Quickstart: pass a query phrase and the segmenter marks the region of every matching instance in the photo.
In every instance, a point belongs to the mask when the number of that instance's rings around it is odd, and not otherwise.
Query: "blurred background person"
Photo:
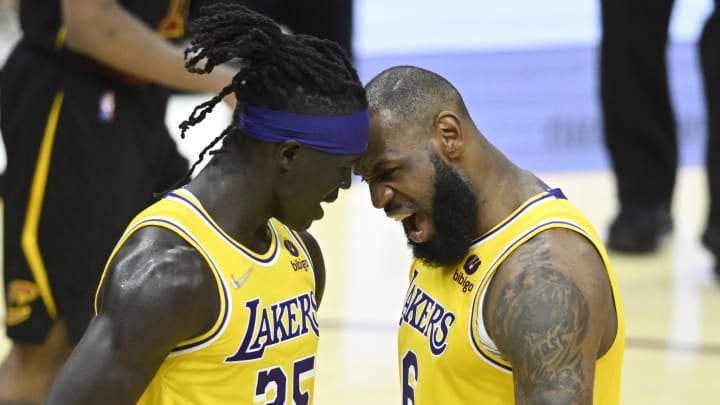
[[[22,36],[4,64],[0,86],[0,126],[8,157],[4,185],[4,272],[7,334],[13,343],[0,368],[0,401],[40,403],[58,370],[92,318],[92,299],[106,258],[129,219],[152,200],[152,193],[166,189],[187,171],[187,161],[179,152],[165,125],[166,106],[171,90],[217,94],[230,81],[234,70],[218,67],[209,75],[192,75],[185,70],[183,49],[167,39],[182,37],[188,20],[188,1],[135,1],[69,0],[57,1],[23,0],[18,10]]]
[[[19,22],[17,16],[17,0],[0,0],[0,76],[2,73],[2,68],[13,44],[16,43],[20,36]],[[4,146],[0,139],[0,190],[2,190],[2,186],[5,168],[5,153]]]
[[[609,227],[608,247],[620,252],[645,253],[654,251],[658,248],[661,238],[673,228],[671,209],[679,158],[677,127],[672,105],[668,78],[667,51],[670,20],[675,0],[601,0],[602,36],[600,59],[600,86],[605,142],[612,164],[619,204],[619,212]],[[701,242],[715,255],[715,273],[720,276],[717,260],[720,255],[720,10],[720,1],[715,0],[714,9],[705,21],[698,45],[703,80],[707,122],[706,163],[709,191],[709,209]],[[679,98],[679,104],[687,101]]]
[[[243,0],[242,3],[253,9],[274,19],[284,25],[293,32],[312,35],[320,38],[333,40],[344,48],[352,59],[353,54],[352,37],[353,39],[354,5],[353,0]]]

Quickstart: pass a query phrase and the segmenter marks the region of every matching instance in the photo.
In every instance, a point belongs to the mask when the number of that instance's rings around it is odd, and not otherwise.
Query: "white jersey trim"
[[[509,361],[500,352],[487,330],[483,315],[484,302],[488,287],[497,271],[492,271],[482,289],[478,289],[479,298],[476,302],[477,308],[473,308],[470,314],[471,335],[470,338],[474,342],[473,334],[477,332],[478,338],[483,348],[504,361]],[[506,245],[496,257],[488,268],[488,273],[499,265],[499,261],[505,256],[505,254],[522,240],[529,235],[536,232],[540,228],[554,228],[553,224],[563,224],[568,225],[592,241],[592,233],[583,227],[574,222],[570,221],[566,218],[550,218],[536,225],[516,238]],[[497,368],[508,371],[489,359],[473,344],[473,346],[482,359]],[[474,312],[477,312],[477,321],[475,325],[472,325],[472,317]],[[488,277],[487,273],[483,278]]]

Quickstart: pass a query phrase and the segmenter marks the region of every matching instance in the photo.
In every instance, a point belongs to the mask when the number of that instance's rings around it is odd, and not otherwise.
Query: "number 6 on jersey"
[[[415,397],[414,395],[419,376],[418,373],[418,362],[416,354],[412,350],[408,350],[402,359],[402,378],[403,396],[402,405],[415,405]]]

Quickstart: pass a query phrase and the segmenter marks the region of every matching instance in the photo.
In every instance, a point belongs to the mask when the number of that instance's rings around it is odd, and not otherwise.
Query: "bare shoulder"
[[[163,318],[162,321],[168,323],[169,332],[174,326],[183,339],[200,333],[212,324],[219,309],[219,301],[215,279],[207,263],[198,251],[173,232],[159,227],[147,227],[139,230],[126,241],[111,262],[98,299],[98,313],[142,313],[148,315],[142,319],[152,319],[154,315],[170,314],[181,310],[184,316]]]
[[[169,353],[182,341],[200,335],[212,326],[219,313],[219,297],[214,277],[201,255],[171,231],[155,227],[148,227],[137,231],[124,243],[111,262],[101,288],[97,315],[92,321],[59,375],[47,400],[47,404],[79,404],[98,403],[127,404],[136,403]]]
[[[594,366],[608,329],[612,327],[612,294],[605,266],[599,253],[591,242],[576,232],[560,228],[554,228],[540,233],[524,243],[502,263],[488,289],[483,310],[487,330],[502,352],[512,363],[516,385],[516,397],[531,399],[539,395],[554,398],[558,400],[592,398]]]
[[[502,263],[493,280],[488,292],[489,302],[500,303],[508,303],[508,300],[532,296],[539,298],[548,293],[561,293],[569,300],[565,304],[579,309],[609,303],[612,299],[612,294],[605,265],[599,253],[593,244],[581,234],[561,228],[554,228],[542,232],[521,245]]]

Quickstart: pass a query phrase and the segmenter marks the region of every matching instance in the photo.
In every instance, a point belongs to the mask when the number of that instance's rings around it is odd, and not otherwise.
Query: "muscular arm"
[[[66,29],[66,45],[73,50],[119,70],[164,86],[184,91],[216,94],[232,81],[233,71],[219,66],[209,75],[191,74],[185,70],[183,50],[157,35],[150,27],[129,12],[114,0],[62,0],[63,23]]]
[[[603,337],[611,322],[609,314],[613,309],[610,286],[601,258],[592,245],[579,234],[563,229],[552,229],[538,234],[515,251],[502,265],[489,288],[484,311],[488,331],[502,353],[512,364],[516,404],[592,404],[595,363],[602,351]]]
[[[316,301],[319,307],[324,293],[326,276],[325,267],[323,256],[319,245],[313,236],[308,231],[302,231],[300,235],[308,250],[312,260],[315,278],[316,292],[315,290]]]
[[[210,328],[218,314],[219,300],[213,277],[200,255],[177,236],[167,230],[158,228],[145,228],[133,235],[113,260],[103,285],[99,311],[57,378],[45,404],[118,404],[135,404],[172,348],[181,341],[200,334]]]

